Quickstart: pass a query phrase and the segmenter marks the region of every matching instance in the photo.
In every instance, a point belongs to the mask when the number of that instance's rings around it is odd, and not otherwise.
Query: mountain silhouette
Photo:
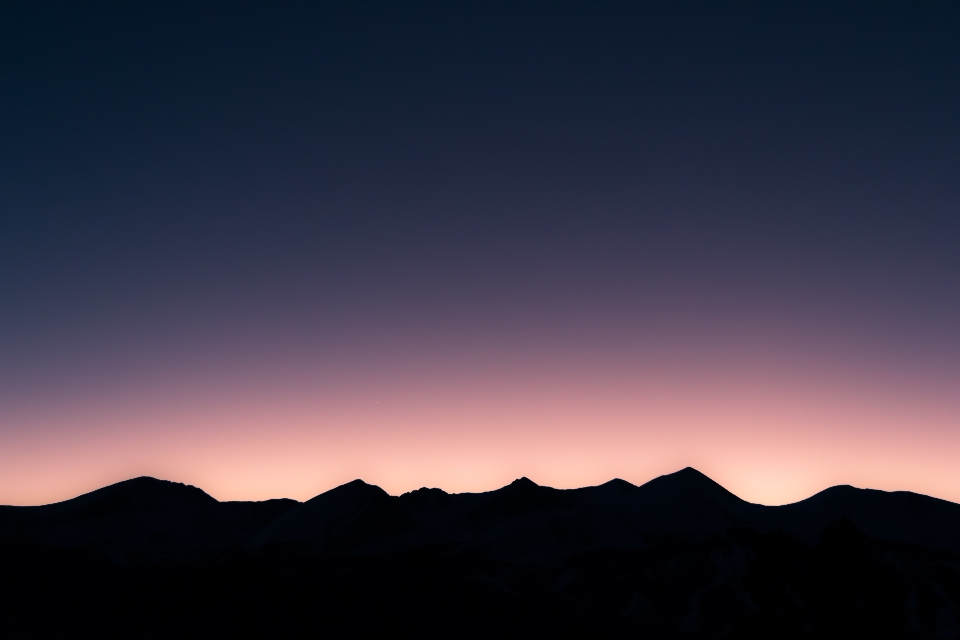
[[[563,490],[539,485],[523,477],[498,490],[474,494],[449,494],[439,489],[421,489],[394,497],[377,487],[357,479],[301,503],[287,499],[258,502],[220,502],[194,486],[146,477],[120,482],[63,502],[37,507],[0,507],[0,536],[30,539],[62,547],[95,547],[117,559],[149,560],[151,552],[166,557],[213,550],[260,549],[273,545],[299,545],[304,550],[367,553],[441,543],[462,545],[497,556],[498,549],[514,559],[521,558],[511,544],[526,538],[527,560],[604,549],[642,549],[651,536],[674,535],[702,537],[737,528],[782,532],[812,544],[830,522],[846,516],[863,532],[876,538],[960,553],[960,504],[908,492],[888,492],[841,486],[833,487],[795,504],[773,507],[747,503],[692,467],[654,479],[639,487],[617,478],[600,486]]]
[[[355,480],[319,495],[280,516],[249,543],[248,547],[255,548],[270,544],[299,543],[307,548],[316,549],[348,547],[355,550],[402,531],[410,526],[410,521],[397,501],[379,487]]]
[[[119,561],[138,562],[169,558],[207,557],[237,546],[286,511],[300,503],[292,500],[271,500],[260,502],[220,502],[197,487],[148,477],[139,477],[105,487],[63,502],[37,507],[0,506],[0,536],[32,540],[59,547],[79,547],[95,549]]]
[[[960,554],[960,505],[948,501],[906,491],[886,492],[843,485],[830,488],[800,502],[779,507],[766,507],[765,512],[771,514],[768,527],[776,527],[809,541],[814,541],[830,522],[846,517],[865,533],[876,538],[920,545],[933,549],[944,549]]]
[[[0,507],[0,621],[0,634],[42,636],[80,635],[166,637],[192,628],[196,635],[357,637],[375,635],[426,637],[781,637],[960,638],[960,505],[917,494],[835,486],[794,504],[770,507],[744,501],[695,469],[687,468],[637,486],[618,478],[594,487],[555,490],[523,477],[493,492],[453,494],[427,487],[397,496],[357,479],[305,501],[220,502],[194,486],[143,477],[121,482],[60,503],[34,507]],[[156,620],[156,627],[143,628],[144,619]]]

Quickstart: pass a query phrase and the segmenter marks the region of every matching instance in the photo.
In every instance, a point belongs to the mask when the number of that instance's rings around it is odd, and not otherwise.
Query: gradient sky
[[[0,9],[0,504],[37,504],[61,500],[128,477],[150,475],[198,485],[219,499],[308,498],[358,476],[395,494],[425,485],[456,491],[492,490],[524,474],[540,484],[574,488],[619,477],[636,483],[692,465],[746,499],[773,505],[794,501],[834,484],[912,490],[960,502],[960,5],[954,2],[205,3],[4,3]]]

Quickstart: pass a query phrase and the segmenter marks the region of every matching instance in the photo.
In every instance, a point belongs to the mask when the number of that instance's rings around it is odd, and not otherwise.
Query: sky
[[[427,485],[458,492],[492,490],[521,476],[561,488],[599,484],[617,476],[636,484],[692,465],[746,500],[768,504],[792,503],[834,484],[919,492],[960,503],[960,91],[960,5],[949,2],[206,2],[3,3],[0,9],[0,504],[45,504],[141,474],[194,484],[221,500],[306,499],[358,477],[396,494]]]

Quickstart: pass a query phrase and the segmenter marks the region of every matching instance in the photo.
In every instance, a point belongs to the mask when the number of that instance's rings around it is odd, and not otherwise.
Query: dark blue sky
[[[960,346],[960,7],[956,3],[818,2],[55,3],[6,3],[0,10],[0,359],[0,401],[58,392],[99,376],[112,381],[193,359],[228,362],[239,352],[276,349],[285,353],[355,344],[413,345],[442,336],[485,344],[628,342],[636,324],[661,327],[707,343],[767,330],[776,340],[878,354],[878,363],[953,371]]]
[[[416,297],[453,287],[455,296],[523,286],[524,278],[588,276],[587,290],[604,281],[619,289],[650,268],[677,287],[707,276],[748,297],[752,286],[851,287],[930,304],[957,290],[960,145],[960,18],[951,3],[666,3],[420,3],[138,4],[26,4],[3,9],[2,291],[15,313],[63,313],[63,304],[95,320],[119,307],[169,295],[174,306],[191,299],[297,295],[304,286],[376,290],[378,281]]]

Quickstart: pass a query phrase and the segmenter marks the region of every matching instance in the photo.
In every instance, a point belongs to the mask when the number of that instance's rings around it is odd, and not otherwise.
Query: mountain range
[[[688,468],[638,486],[617,479],[598,486],[563,490],[538,485],[525,477],[491,492],[451,494],[426,487],[396,497],[358,479],[305,501],[219,502],[197,487],[146,477],[121,482],[60,503],[33,507],[0,506],[0,596],[9,628],[66,633],[94,630],[101,635],[161,634],[184,623],[207,637],[225,632],[262,637],[284,627],[284,635],[451,637],[468,635],[583,637],[787,637],[960,637],[960,505],[928,496],[836,486],[795,504],[772,507],[745,502],[696,470]],[[159,620],[152,630],[136,626],[143,615]],[[65,587],[86,581],[89,594]]]

